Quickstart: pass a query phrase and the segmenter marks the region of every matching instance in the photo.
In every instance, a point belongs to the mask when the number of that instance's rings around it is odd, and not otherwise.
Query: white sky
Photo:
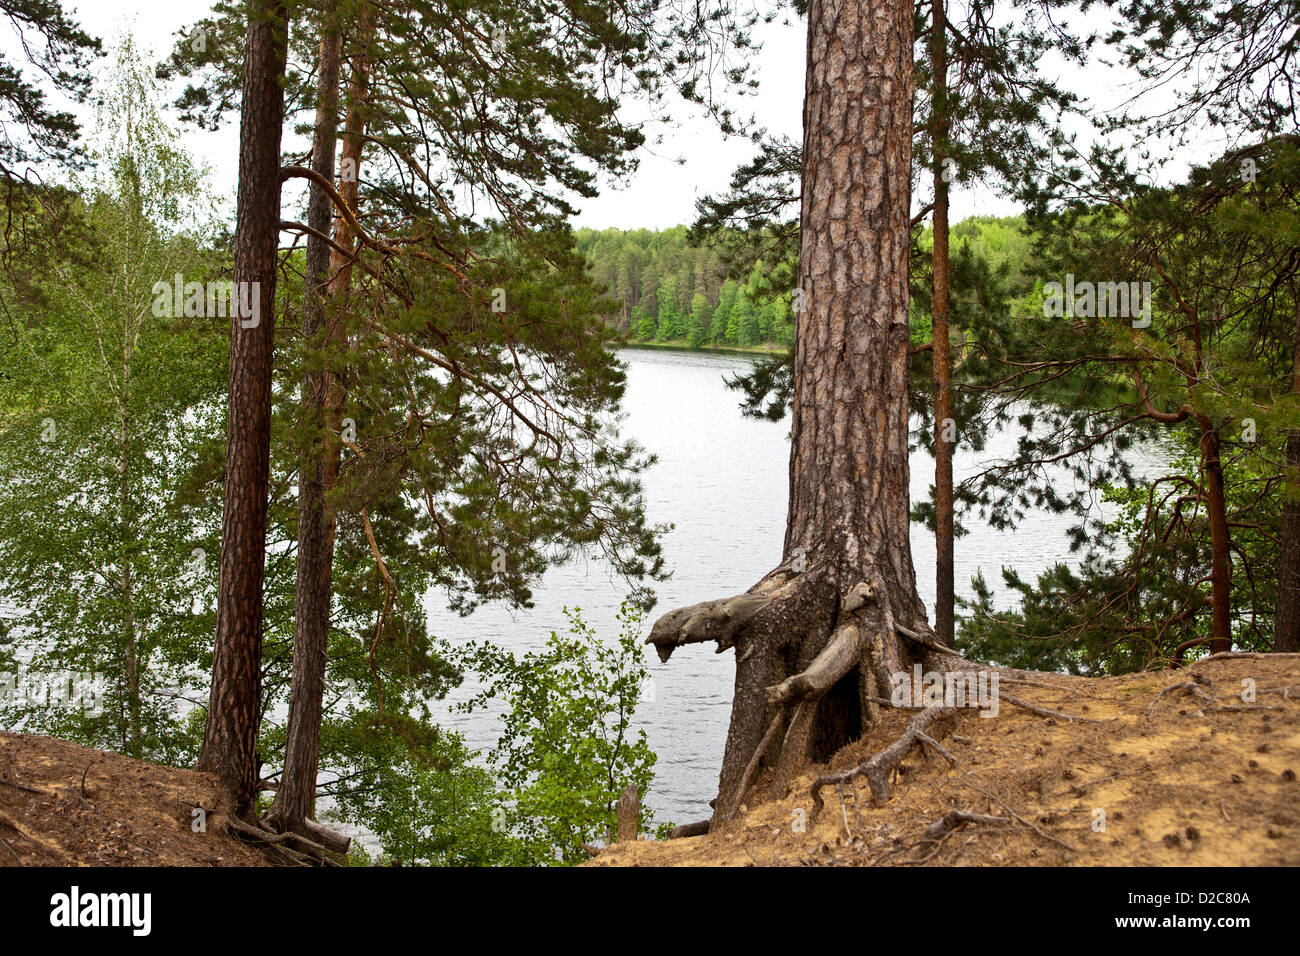
[[[660,228],[692,221],[697,197],[724,190],[735,167],[753,157],[755,147],[743,138],[724,138],[712,123],[684,107],[673,111],[678,117],[676,124],[661,130],[664,142],[643,152],[639,170],[625,182],[605,189],[598,198],[581,202],[577,225],[599,228]],[[757,67],[761,86],[757,94],[736,101],[737,113],[754,114],[762,127],[797,138],[800,133],[805,51],[803,22],[791,15],[757,31],[763,50],[750,58]],[[211,9],[206,0],[64,0],[86,30],[110,43],[124,31],[132,32],[142,50],[153,50],[157,61],[171,47],[175,32],[192,24]],[[186,127],[183,143],[193,156],[211,165],[213,191],[233,199],[237,170],[237,126],[232,122],[215,134]],[[1067,85],[1100,106],[1111,106],[1123,99],[1122,74],[1101,68],[1067,74]],[[983,188],[964,187],[953,190],[953,222],[974,214],[1008,215],[1016,211],[1014,205]],[[12,38],[0,30],[0,43],[8,52],[14,49]],[[1104,12],[1088,16],[1089,25],[1104,25]],[[295,203],[286,195],[286,213]],[[11,52],[16,66],[23,61]]]

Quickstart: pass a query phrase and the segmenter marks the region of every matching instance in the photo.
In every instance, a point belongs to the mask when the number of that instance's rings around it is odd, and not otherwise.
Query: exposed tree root
[[[717,642],[717,654],[734,646],[738,634],[753,622],[760,613],[770,610],[791,592],[790,584],[798,581],[783,567],[775,570],[747,592],[727,598],[702,602],[666,613],[656,621],[646,642],[654,645],[661,662],[666,662],[678,647],[696,643]]]
[[[993,673],[1011,682],[1068,691],[1069,687],[1044,683],[1045,674],[1013,668],[980,666],[938,642],[924,620],[909,612],[905,621],[896,620],[887,586],[873,567],[858,568],[861,578],[849,587],[836,567],[795,568],[787,561],[745,593],[672,611],[656,621],[647,640],[665,663],[677,648],[693,643],[714,642],[719,652],[735,647],[737,667],[736,695],[714,815],[716,824],[733,819],[762,766],[773,768],[772,789],[779,800],[811,760],[825,752],[828,727],[846,737],[863,732],[876,718],[878,707],[913,709],[886,697],[897,678],[919,663],[929,672]],[[898,760],[919,742],[953,762],[953,756],[923,730],[935,717],[930,715],[910,724]],[[999,700],[1047,718],[1073,722],[1102,723],[999,693]],[[875,798],[887,791],[882,774],[873,774],[866,765],[857,772],[869,777]],[[847,728],[834,723],[847,705],[859,712]],[[856,674],[857,687],[851,692],[842,683]],[[945,709],[916,702],[919,712]],[[846,705],[847,693],[857,699]],[[892,747],[881,753],[888,760]]]
[[[308,837],[327,849],[337,853],[346,854],[351,845],[351,838],[339,832],[324,826],[310,819],[304,819],[301,824],[304,836]]]
[[[1266,653],[1256,652],[1227,651],[1210,655],[1193,662],[1191,666],[1208,661],[1229,658],[1251,658],[1256,659],[1265,658],[1269,659],[1286,658],[1300,658],[1300,652],[1270,652]]]
[[[931,823],[924,829],[921,840],[896,847],[875,858],[870,865],[874,867],[901,853],[915,850],[933,844],[933,849],[925,856],[899,861],[900,865],[909,866],[923,865],[938,857],[949,837],[968,824],[1001,825],[1016,822],[1012,817],[981,814],[963,810],[953,810]]]
[[[25,867],[25,864],[19,855],[6,840],[0,839],[0,845],[3,845],[13,856],[19,867]]]
[[[784,722],[787,712],[785,707],[781,707],[774,716],[764,736],[752,754],[730,803],[736,806],[740,804],[763,755],[766,751],[776,732]]]
[[[1055,843],[1072,852],[1079,852],[1077,848],[1044,831],[1039,827],[1019,814],[1000,797],[993,793],[977,786],[964,779],[964,784],[989,798],[998,802],[1016,820],[1031,829],[1040,836]]]
[[[938,719],[951,716],[956,712],[951,708],[925,708],[911,717],[903,734],[888,746],[860,765],[847,771],[822,775],[814,783],[811,789],[813,804],[812,817],[816,818],[824,808],[820,790],[827,785],[843,783],[861,775],[866,777],[876,806],[884,805],[890,797],[889,776],[914,748],[927,742],[935,743],[924,731]],[[950,759],[956,760],[945,752]]]
[[[943,645],[895,622],[894,627],[896,632],[910,641],[938,653],[964,659],[960,653],[954,649]]]
[[[983,824],[1004,824],[1012,822],[1012,818],[1008,817],[979,814],[962,810],[954,810],[928,825],[922,833],[926,840],[936,840],[968,823]]]
[[[47,796],[54,796],[47,791],[22,784],[0,777],[0,785],[4,785],[26,792],[38,795]]]
[[[1274,711],[1284,710],[1285,708],[1280,705],[1248,704],[1240,705],[1223,705],[1209,706],[1204,708],[1205,712],[1253,712],[1265,710]]]
[[[291,826],[274,814],[274,807],[272,812],[260,821],[262,829],[279,834],[292,834],[301,838],[302,842],[316,845],[335,853],[346,854],[350,846],[351,838],[330,828],[321,825],[315,821],[306,818]]]
[[[226,815],[226,824],[228,828],[254,842],[260,843],[281,851],[296,862],[308,861],[316,865],[333,866],[339,865],[330,857],[327,847],[299,833],[290,831],[281,833],[249,824],[233,815]],[[289,841],[310,852],[310,856],[280,845]]]

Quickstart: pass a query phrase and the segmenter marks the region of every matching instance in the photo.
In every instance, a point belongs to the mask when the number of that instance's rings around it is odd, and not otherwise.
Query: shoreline
[[[610,339],[606,343],[618,348],[628,348],[661,351],[677,351],[707,354],[714,353],[733,354],[760,357],[778,357],[790,354],[788,350],[782,347],[760,348],[750,348],[734,346],[691,346],[682,342],[651,342],[643,343]]]

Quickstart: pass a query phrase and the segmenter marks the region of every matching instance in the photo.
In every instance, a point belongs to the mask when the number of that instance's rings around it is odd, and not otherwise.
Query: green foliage
[[[400,859],[428,862],[518,862],[517,845],[490,827],[496,787],[457,740],[440,732],[432,707],[461,677],[428,632],[424,599],[436,587],[463,613],[486,599],[527,606],[533,579],[580,550],[599,550],[631,582],[663,575],[656,528],[646,523],[637,473],[653,460],[606,428],[623,394],[624,370],[597,334],[599,297],[567,230],[536,208],[509,224],[394,217],[413,233],[433,229],[463,270],[459,277],[425,258],[399,261],[382,288],[359,284],[343,324],[350,346],[330,353],[294,333],[303,295],[301,252],[290,253],[279,287],[265,590],[260,755],[272,779],[283,758],[283,716],[291,670],[298,506],[294,478],[306,433],[296,393],[305,369],[326,366],[340,374],[355,431],[330,498],[337,525],[320,770],[337,813],[371,827]],[[24,617],[7,625],[2,664],[103,672],[110,678],[102,714],[23,706],[6,723],[176,764],[191,761],[201,733],[211,646],[221,504],[226,322],[154,315],[154,283],[228,275],[229,251],[205,221],[200,180],[153,107],[151,81],[128,44],[119,57],[119,82],[100,103],[95,176],[83,184],[86,242],[62,259],[47,259],[40,286],[4,289],[24,304],[4,345],[5,374],[0,378],[1,584]],[[402,809],[443,817],[449,806],[466,815],[460,826],[402,816]],[[506,311],[494,308],[495,289],[508,289]]]
[[[1280,138],[1227,154],[1174,187],[1126,193],[1127,179],[1093,186],[1114,191],[1111,203],[1063,210],[1040,234],[1044,274],[1096,281],[1150,282],[1152,296],[1145,314],[1024,315],[1021,331],[1007,338],[985,373],[1019,395],[1038,397],[1014,459],[989,468],[965,491],[998,521],[1013,524],[1031,502],[1081,516],[1073,541],[1083,560],[1077,572],[1058,565],[1032,585],[1012,576],[1006,580],[1022,597],[1018,611],[995,613],[981,592],[961,633],[971,651],[1009,661],[1116,672],[1204,654],[1211,594],[1211,468],[1222,468],[1230,578],[1227,599],[1231,639],[1239,648],[1269,648],[1276,589],[1286,436],[1300,426],[1300,407],[1292,390],[1300,235],[1300,204],[1294,186],[1300,155],[1293,142]],[[1116,455],[1154,432],[1162,435],[1168,466],[1139,485]],[[1120,518],[1102,521],[1091,508],[1101,489]],[[1071,491],[1044,464],[1068,460],[1075,490]],[[1257,177],[1241,175],[1243,155],[1257,163]]]
[[[633,732],[633,718],[648,677],[640,631],[645,616],[633,603],[624,602],[618,617],[621,629],[616,642],[605,642],[582,620],[580,609],[565,612],[571,624],[567,634],[552,632],[544,650],[518,656],[493,644],[475,643],[466,647],[463,662],[482,677],[486,688],[464,706],[467,711],[501,698],[507,706],[502,737],[489,757],[511,802],[508,825],[535,863],[575,863],[587,858],[583,846],[603,839],[617,827],[614,803],[627,784],[636,784],[642,800],[642,831],[650,824],[650,814],[644,803],[656,758],[643,731]]]
[[[0,173],[11,188],[24,182],[24,164],[53,160],[67,163],[81,159],[77,146],[78,125],[72,113],[52,109],[43,86],[31,81],[37,73],[61,93],[82,103],[93,85],[87,68],[100,51],[100,42],[86,34],[66,12],[60,0],[0,0],[0,12],[18,37],[30,70],[13,64],[7,54],[0,54],[0,128],[5,134],[0,140]]]
[[[334,815],[340,820],[365,827],[381,844],[380,860],[412,866],[467,866],[526,865],[531,862],[526,847],[504,827],[505,812],[492,775],[476,762],[460,735],[438,730],[418,749],[411,749],[399,736],[383,735],[383,745],[370,747],[361,775],[362,781],[344,790]]]
[[[576,247],[591,265],[592,279],[604,286],[617,305],[605,312],[605,319],[614,331],[631,335],[643,341],[684,342],[692,347],[723,346],[792,346],[794,327],[788,292],[794,275],[787,267],[775,268],[763,261],[752,262],[744,275],[728,276],[717,248],[692,244],[691,233],[681,226],[665,230],[576,230]]]
[[[0,495],[0,582],[21,611],[0,665],[6,671],[22,663],[36,672],[101,672],[105,696],[102,714],[22,703],[5,709],[3,723],[158,760],[184,762],[195,748],[174,701],[197,695],[213,626],[205,604],[215,582],[217,516],[213,500],[193,495],[188,472],[221,435],[220,393],[226,353],[223,328],[202,319],[159,318],[151,310],[154,282],[178,271],[194,277],[213,274],[211,205],[201,188],[202,174],[185,156],[159,113],[152,80],[129,40],[120,47],[100,105],[92,150],[97,173],[82,184],[87,244],[44,266],[48,277],[40,308],[19,309],[0,347]]]

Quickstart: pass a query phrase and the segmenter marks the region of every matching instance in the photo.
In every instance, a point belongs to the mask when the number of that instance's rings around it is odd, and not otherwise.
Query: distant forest
[[[576,230],[577,248],[590,261],[595,280],[605,286],[620,308],[605,318],[615,330],[637,341],[685,343],[693,347],[716,346],[749,347],[774,346],[788,347],[794,342],[793,316],[789,293],[770,293],[765,272],[759,265],[746,278],[728,277],[718,249],[690,245],[686,226],[679,226],[663,230]]]
[[[776,290],[774,276],[789,274],[788,264],[774,269],[759,261],[745,277],[727,275],[724,257],[716,247],[692,245],[685,225],[662,230],[576,229],[577,248],[590,263],[595,280],[605,286],[616,307],[605,317],[612,329],[634,341],[738,348],[785,349],[794,342],[793,313],[789,290]],[[1033,244],[1021,216],[1007,218],[971,217],[953,227],[951,239],[953,256],[968,256],[989,266],[1011,300],[1030,299],[1042,293],[1028,277]],[[928,296],[915,297],[912,323],[917,337],[926,338],[929,332]],[[928,253],[932,237],[928,228],[915,237],[919,249]]]

